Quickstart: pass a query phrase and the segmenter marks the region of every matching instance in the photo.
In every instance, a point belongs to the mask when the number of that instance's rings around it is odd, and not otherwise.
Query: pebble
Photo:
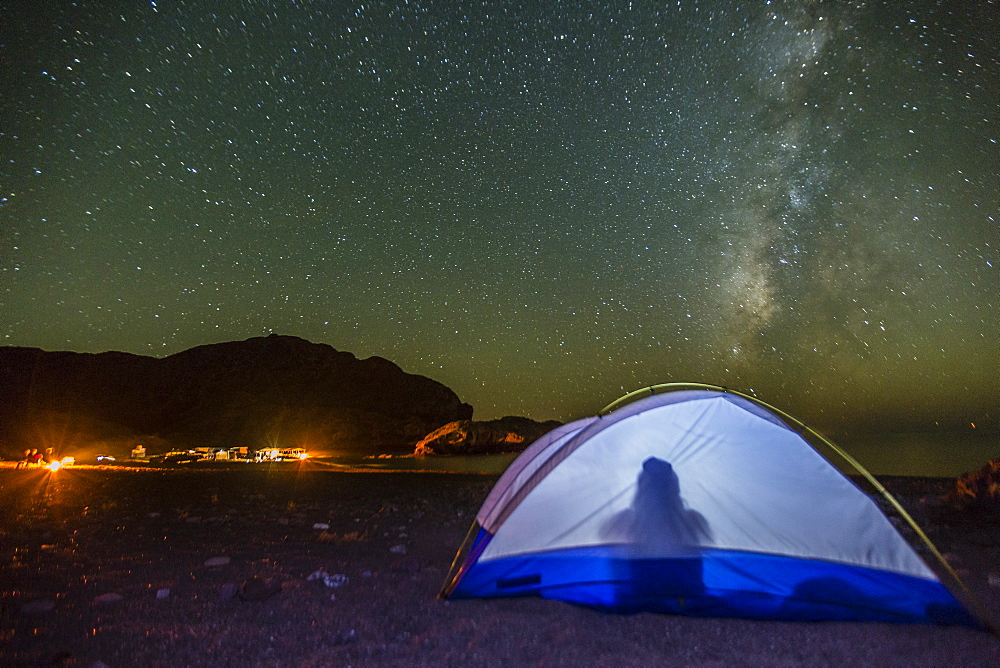
[[[988,582],[989,586],[996,588],[1000,588],[1000,574],[996,573],[990,573],[988,576]]]
[[[331,526],[327,523],[318,522],[313,524],[313,529],[320,530],[328,530]]]
[[[164,600],[169,598],[170,594],[170,588],[159,588],[156,593],[156,600]]]
[[[254,576],[243,583],[239,590],[239,595],[242,600],[247,601],[262,601],[273,596],[281,591],[281,583],[275,579],[269,578],[263,578],[259,576]]]
[[[48,599],[41,599],[29,602],[23,605],[20,610],[22,614],[38,614],[48,612],[55,608],[55,602]]]
[[[307,581],[322,581],[325,586],[332,588],[340,587],[348,583],[348,577],[344,574],[331,574],[322,569],[320,569],[307,576]]]
[[[203,565],[207,567],[212,567],[228,565],[230,562],[230,558],[226,556],[220,556],[216,557],[213,557],[206,560]]]
[[[231,600],[237,596],[240,587],[233,583],[227,583],[220,588],[219,597],[219,601],[226,601]]]
[[[407,554],[407,547],[402,544],[398,544],[389,548],[389,552],[395,554]]]
[[[96,596],[93,600],[93,603],[99,605],[109,604],[119,602],[123,600],[123,596],[117,593],[111,592]]]

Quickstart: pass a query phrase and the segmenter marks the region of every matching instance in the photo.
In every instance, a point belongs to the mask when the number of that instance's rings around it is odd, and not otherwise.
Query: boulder
[[[957,509],[989,513],[995,515],[1000,514],[1000,459],[994,459],[986,463],[979,471],[964,474],[957,478],[954,489],[947,494],[946,499],[951,506]]]
[[[527,418],[512,416],[507,416],[497,420],[487,421],[458,420],[449,423],[429,433],[415,445],[414,454],[420,456],[428,455],[491,454],[518,452],[523,450],[539,437],[560,425],[557,421],[538,422]]]

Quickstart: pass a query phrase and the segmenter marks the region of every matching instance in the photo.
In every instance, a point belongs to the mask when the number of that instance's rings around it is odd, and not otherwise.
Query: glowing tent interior
[[[905,540],[874,501],[819,453],[802,434],[808,433],[837,450],[888,496],[887,492],[850,457],[790,416],[749,396],[713,385],[667,384],[628,395],[595,416],[561,426],[536,441],[513,462],[488,495],[448,575],[440,596],[458,598],[535,595],[620,612],[650,611],[693,615],[798,620],[860,620],[961,624],[985,628],[986,622],[958,598]],[[928,540],[928,553],[941,558]]]

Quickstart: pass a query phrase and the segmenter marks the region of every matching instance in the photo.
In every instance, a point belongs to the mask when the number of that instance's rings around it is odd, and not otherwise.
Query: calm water
[[[979,469],[988,461],[1000,457],[1000,435],[992,434],[911,433],[907,434],[882,434],[870,438],[846,437],[836,440],[836,444],[847,451],[873,474],[917,476],[952,477]]]
[[[502,473],[515,458],[517,454],[504,454],[500,455],[482,455],[423,457],[397,456],[367,457],[355,455],[345,455],[326,457],[316,457],[312,461],[336,468],[357,468],[390,471],[428,471],[466,473],[484,473],[497,474]]]
[[[873,474],[915,476],[952,477],[981,468],[988,460],[1000,457],[1000,435],[915,433],[911,434],[882,434],[871,437],[846,437],[834,440],[835,444],[845,450]],[[407,471],[476,472],[499,474],[512,462],[516,454],[462,456],[420,457],[399,456],[378,458],[349,455],[329,457],[318,457],[314,461],[333,467],[345,467],[378,470]]]

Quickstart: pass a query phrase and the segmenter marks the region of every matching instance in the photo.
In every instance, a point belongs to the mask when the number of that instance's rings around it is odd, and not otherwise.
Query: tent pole
[[[450,595],[457,583],[462,569],[464,558],[468,553],[472,542],[478,531],[479,522],[474,519],[454,558],[448,572],[444,583],[436,598],[442,599],[446,598]]]

